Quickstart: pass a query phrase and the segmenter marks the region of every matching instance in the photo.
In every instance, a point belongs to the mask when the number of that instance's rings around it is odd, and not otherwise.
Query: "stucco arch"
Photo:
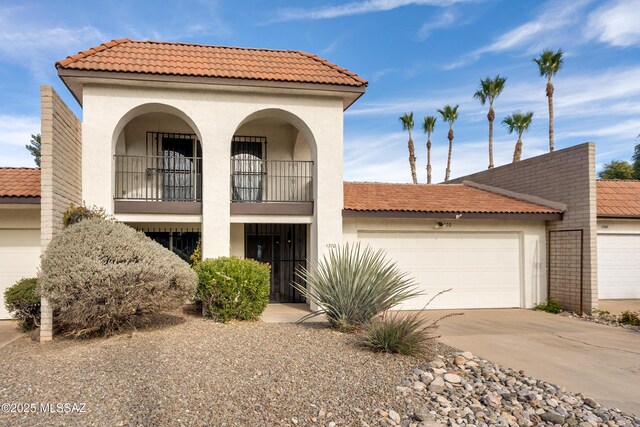
[[[278,108],[268,108],[256,111],[246,116],[236,127],[234,131],[234,134],[245,124],[257,119],[270,118],[277,118],[286,121],[295,127],[302,135],[306,144],[308,144],[310,151],[312,160],[317,163],[317,145],[315,137],[313,133],[305,121],[295,114],[286,110]]]
[[[161,103],[144,103],[146,104],[141,104],[131,109],[120,118],[114,129],[112,136],[112,144],[111,148],[112,154],[115,153],[115,148],[121,133],[127,125],[129,123],[134,119],[145,114],[154,113],[164,113],[173,115],[183,120],[186,124],[190,126],[193,131],[196,135],[202,146],[203,143],[201,133],[193,120],[185,113],[180,109],[170,105]]]

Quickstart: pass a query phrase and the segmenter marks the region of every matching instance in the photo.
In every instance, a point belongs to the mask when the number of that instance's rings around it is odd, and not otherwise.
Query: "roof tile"
[[[640,180],[599,180],[597,183],[597,215],[604,217],[636,217],[640,218]]]
[[[349,210],[362,211],[392,211],[415,212],[448,213],[559,213],[560,211],[547,207],[467,186],[460,184],[398,184],[355,182],[345,182],[344,187],[344,208]]]
[[[358,87],[367,85],[367,81],[349,71],[315,55],[300,51],[259,49],[202,45],[151,41],[135,41],[127,39],[118,39],[78,53],[56,63],[57,68],[93,71],[124,72],[184,76],[212,77],[304,83],[316,83]]]
[[[0,167],[0,197],[40,197],[41,193],[40,184],[40,177],[41,173],[39,168],[26,168]]]

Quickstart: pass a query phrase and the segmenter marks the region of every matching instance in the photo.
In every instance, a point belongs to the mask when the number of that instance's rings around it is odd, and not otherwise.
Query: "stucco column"
[[[202,192],[202,228],[201,232],[202,252],[203,259],[230,255],[230,142],[234,131],[211,126],[213,127],[202,130],[203,169]]]

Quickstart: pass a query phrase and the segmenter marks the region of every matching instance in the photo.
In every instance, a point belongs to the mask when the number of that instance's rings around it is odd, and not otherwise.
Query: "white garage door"
[[[405,303],[402,308],[407,309],[421,309],[433,295],[442,290],[451,288],[452,291],[442,295],[432,302],[429,308],[461,309],[466,308],[495,308],[520,307],[520,240],[516,233],[417,233],[395,232],[366,232],[362,231],[358,233],[358,240],[373,247],[385,249],[389,258],[397,262],[399,268],[413,276],[424,294]]]
[[[11,230],[0,230],[0,295],[1,299],[0,308],[0,319],[9,319],[10,317],[4,306],[4,291],[18,280],[24,277],[35,277],[39,265],[40,249],[40,234],[39,230]]]
[[[599,234],[597,238],[598,276],[598,291],[600,299],[613,299],[640,298],[640,234]]]

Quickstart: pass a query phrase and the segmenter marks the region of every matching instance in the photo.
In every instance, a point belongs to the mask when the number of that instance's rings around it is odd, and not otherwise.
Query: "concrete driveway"
[[[0,348],[14,341],[22,336],[23,334],[22,330],[18,327],[18,322],[13,320],[0,320]]]
[[[576,319],[522,309],[495,309],[491,310],[465,310],[464,315],[444,320],[439,331],[442,336],[441,341],[456,348],[467,350],[479,356],[517,370],[524,370],[526,374],[560,385],[575,393],[581,393],[609,407],[614,407],[640,416],[640,333],[618,327],[602,325]],[[449,312],[435,310],[428,313],[430,317]]]
[[[618,315],[625,311],[640,311],[640,299],[620,299],[618,300],[599,300],[598,305],[598,309],[604,311],[608,311],[612,314]]]

